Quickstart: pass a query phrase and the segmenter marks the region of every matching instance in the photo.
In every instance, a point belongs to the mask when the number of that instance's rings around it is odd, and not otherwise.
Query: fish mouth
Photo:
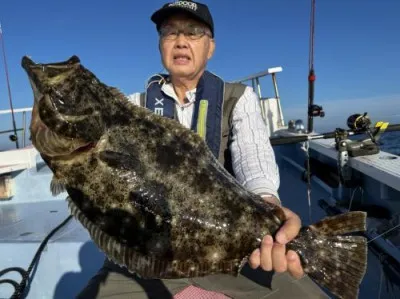
[[[39,152],[50,157],[54,157],[67,156],[73,154],[85,152],[95,147],[99,140],[100,134],[94,137],[86,135],[86,131],[94,131],[90,129],[85,129],[91,124],[92,120],[99,116],[95,113],[80,110],[76,111],[75,101],[69,101],[76,96],[75,83],[76,78],[75,74],[80,72],[80,59],[74,55],[67,60],[53,63],[35,63],[29,56],[23,56],[21,63],[22,68],[26,71],[31,86],[34,94],[34,101],[30,129],[32,142]],[[101,127],[98,122],[94,122],[93,126],[97,128]]]
[[[40,115],[37,111],[37,104],[35,103],[33,108],[30,129],[32,141],[33,144],[39,152],[49,157],[55,158],[68,157],[87,152],[91,150],[97,146],[97,142],[91,141],[87,141],[82,139],[76,138],[69,138],[61,135],[47,127],[45,123],[40,119]]]
[[[29,82],[33,90],[35,96],[33,97],[36,99],[41,97],[41,95],[39,92],[39,85],[41,88],[41,84],[36,73],[37,73],[39,68],[39,64],[36,64],[30,57],[26,56],[25,55],[22,59],[21,64],[22,68],[25,70],[28,75]]]
[[[35,147],[43,154],[49,157],[62,157],[84,152],[90,150],[96,146],[95,142],[67,136],[58,131],[53,129],[57,127],[57,124],[53,125],[54,128],[48,126],[41,118],[41,113],[46,110],[48,114],[50,110],[61,117],[68,117],[66,116],[61,116],[54,105],[48,93],[53,83],[63,79],[63,77],[69,69],[73,70],[76,65],[80,63],[78,56],[73,56],[66,61],[60,62],[42,64],[36,63],[28,56],[23,56],[21,63],[22,68],[26,71],[31,86],[34,94],[34,102],[30,127],[32,142]]]
[[[76,55],[72,55],[67,61],[60,62],[48,63],[44,64],[36,63],[28,56],[23,56],[21,62],[21,66],[26,72],[28,76],[31,85],[35,93],[36,94],[44,92],[46,86],[57,80],[57,75],[62,72],[69,69],[73,69],[80,64],[80,59]]]
[[[72,55],[67,61],[50,63],[44,64],[35,63],[29,56],[23,56],[21,61],[21,65],[28,73],[32,71],[35,68],[49,67],[63,69],[70,67],[71,67],[71,65],[79,64],[80,63],[80,59],[76,55]]]
[[[97,146],[97,142],[91,142],[84,144],[76,148],[72,153],[72,154],[76,153],[76,154],[84,152],[87,152],[93,149]]]
[[[31,58],[27,56],[23,56],[22,61],[21,59],[21,63],[22,67],[27,71],[30,70],[30,67],[35,64]]]

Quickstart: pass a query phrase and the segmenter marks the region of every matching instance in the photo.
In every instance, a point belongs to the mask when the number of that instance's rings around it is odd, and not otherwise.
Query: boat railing
[[[257,94],[261,102],[261,110],[263,116],[265,120],[271,122],[273,127],[272,131],[274,131],[285,126],[283,114],[281,105],[281,101],[278,89],[276,74],[282,72],[282,67],[273,67],[266,70],[246,77],[238,80],[233,81],[233,83],[242,83],[248,85],[250,85]],[[273,96],[263,96],[261,89],[261,79],[265,77],[269,77],[272,79],[273,91]]]
[[[3,150],[5,148],[10,149],[10,143],[15,143],[15,148],[23,148],[30,144],[30,138],[27,134],[27,125],[30,121],[32,106],[27,108],[22,108],[10,110],[0,110],[0,150]],[[11,118],[12,114],[14,114],[16,126],[17,127],[13,128]],[[7,124],[12,124],[9,126],[5,125]]]

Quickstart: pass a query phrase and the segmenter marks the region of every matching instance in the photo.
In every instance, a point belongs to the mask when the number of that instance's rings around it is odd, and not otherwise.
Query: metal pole
[[[2,42],[2,48],[4,64],[5,68],[5,72],[7,83],[9,100],[11,111],[13,126],[14,132],[16,139],[16,148],[19,148],[19,145],[17,131],[14,114],[12,102],[11,90],[10,86],[9,81],[8,69],[7,64],[5,52],[4,39],[2,31],[1,24],[0,25],[0,38]]]
[[[22,116],[23,118],[23,125],[22,138],[23,148],[25,148],[26,144],[26,112],[24,111]]]
[[[255,78],[257,86],[257,90],[260,100],[262,98],[261,91],[260,83],[259,82],[259,78],[257,78],[259,77]]]
[[[275,96],[277,100],[277,102],[279,113],[279,117],[280,117],[279,121],[281,126],[283,127],[284,125],[284,120],[281,106],[279,93],[278,90],[276,78],[276,74],[274,73],[272,73],[272,77],[274,88]]]
[[[259,77],[256,77],[255,80],[257,87],[257,91],[260,102],[261,111],[265,122],[267,122],[267,109],[266,109],[264,101],[262,100],[261,89],[259,81]]]

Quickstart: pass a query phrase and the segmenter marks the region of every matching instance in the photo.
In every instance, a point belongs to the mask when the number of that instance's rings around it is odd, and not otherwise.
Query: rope
[[[383,233],[375,237],[367,242],[368,243],[369,243],[377,239],[390,232],[391,231],[392,231],[400,227],[400,224],[396,225],[397,226],[390,228],[392,229],[389,229]]]
[[[307,172],[306,178],[307,176],[307,194],[308,206],[309,217],[309,221],[310,225],[312,222],[312,218],[311,199],[311,188],[312,190],[311,181],[311,171],[310,162],[309,145],[309,141],[307,141],[303,143],[303,147],[301,148],[305,151],[306,157],[307,167],[306,174]]]
[[[33,269],[38,262],[42,253],[50,238],[62,227],[73,217],[70,215],[61,223],[48,234],[39,247],[36,252],[32,261],[27,270],[17,267],[11,267],[0,271],[0,277],[4,275],[9,272],[15,271],[21,274],[22,278],[21,282],[19,284],[13,280],[10,279],[0,280],[0,284],[6,283],[10,284],[14,287],[15,291],[10,299],[18,299],[22,298],[28,282],[31,273]]]
[[[363,199],[364,190],[363,189],[361,186],[359,186],[353,190],[349,205],[348,210],[349,211],[351,211],[352,204],[355,194],[356,191],[359,190],[360,190],[361,194],[361,199]]]

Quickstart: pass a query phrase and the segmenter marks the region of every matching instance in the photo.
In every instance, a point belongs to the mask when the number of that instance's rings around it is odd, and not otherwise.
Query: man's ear
[[[207,57],[209,59],[211,59],[214,53],[215,49],[215,41],[214,39],[210,39],[210,45]]]

